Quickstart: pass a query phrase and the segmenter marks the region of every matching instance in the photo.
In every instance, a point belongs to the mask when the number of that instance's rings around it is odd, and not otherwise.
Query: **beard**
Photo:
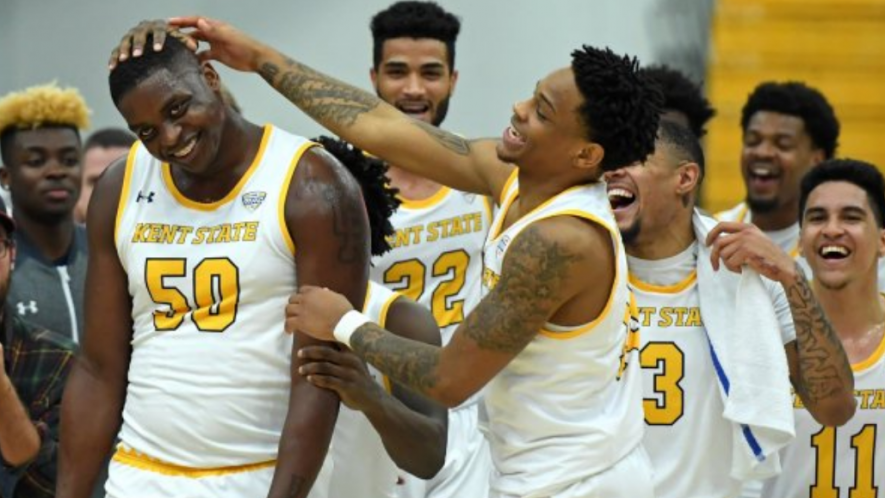
[[[620,229],[622,241],[625,246],[628,246],[636,242],[640,234],[641,230],[641,224],[639,219],[637,217],[630,226],[625,229]]]
[[[767,199],[757,199],[748,194],[745,199],[745,202],[752,212],[757,213],[770,213],[774,211],[780,206],[777,198]]]
[[[442,99],[436,107],[436,111],[433,117],[432,122],[433,126],[439,127],[444,120],[447,114],[449,106],[451,95],[447,95],[446,97]]]

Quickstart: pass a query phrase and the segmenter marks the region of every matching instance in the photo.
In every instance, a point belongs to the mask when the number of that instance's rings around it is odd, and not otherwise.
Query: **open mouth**
[[[615,210],[623,209],[628,207],[635,203],[636,198],[635,194],[625,189],[616,187],[614,188],[610,188],[607,193],[610,204],[612,209]]]
[[[408,115],[416,116],[425,114],[429,112],[431,107],[429,103],[421,101],[422,102],[399,102],[396,106],[399,110]]]
[[[178,160],[183,160],[187,158],[192,154],[196,147],[198,140],[199,136],[195,135],[186,142],[183,147],[182,147],[175,152],[169,154],[173,157]]]
[[[761,165],[753,165],[748,169],[750,179],[762,182],[772,181],[780,178],[780,172],[774,167],[767,164]]]
[[[818,252],[820,256],[824,259],[829,260],[841,260],[847,258],[851,253],[851,251],[843,246],[830,244],[821,247]]]

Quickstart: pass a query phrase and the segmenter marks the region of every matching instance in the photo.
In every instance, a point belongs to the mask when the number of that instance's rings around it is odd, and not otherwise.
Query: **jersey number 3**
[[[653,388],[659,399],[647,398],[643,400],[645,420],[648,425],[672,425],[680,419],[684,412],[684,391],[680,384],[684,375],[684,352],[673,342],[650,342],[640,351],[640,363],[642,368],[657,371],[654,375]]]
[[[235,322],[239,298],[239,272],[235,264],[229,258],[208,258],[201,261],[193,268],[192,279],[194,294],[191,302],[177,287],[167,285],[166,279],[187,277],[186,258],[151,258],[146,260],[145,271],[145,281],[152,300],[167,309],[154,310],[153,321],[157,331],[172,331],[179,328],[189,313],[197,329],[203,332],[223,332]]]
[[[432,265],[432,277],[443,279],[433,291],[431,301],[431,311],[437,323],[441,328],[460,323],[464,320],[463,300],[452,300],[463,288],[465,284],[466,272],[471,258],[465,250],[456,250],[441,254]],[[427,275],[427,269],[422,261],[415,259],[394,263],[384,274],[384,283],[393,289],[416,301],[420,300],[425,291]]]

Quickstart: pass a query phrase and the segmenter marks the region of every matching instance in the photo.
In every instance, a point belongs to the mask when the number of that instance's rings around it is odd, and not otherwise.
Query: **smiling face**
[[[821,184],[811,191],[806,202],[800,237],[801,249],[811,268],[815,279],[825,288],[839,290],[853,282],[871,279],[874,286],[876,281],[878,258],[885,255],[885,232],[879,227],[865,190],[852,183],[844,181],[829,181]]]
[[[36,220],[51,223],[70,217],[79,196],[81,184],[81,143],[77,131],[67,127],[46,127],[29,130],[16,131],[7,155],[7,164],[0,174],[4,185],[8,187],[12,196],[14,210]]]
[[[586,129],[580,121],[578,110],[583,102],[571,68],[565,68],[553,72],[538,83],[532,97],[514,105],[510,126],[504,131],[502,139],[497,146],[497,154],[500,160],[518,165],[522,170],[535,170],[546,174],[553,175],[572,169],[578,158],[587,156],[589,150],[591,166],[597,166],[602,157],[600,145],[589,143],[586,137]]]
[[[741,168],[747,192],[747,203],[754,212],[771,212],[797,205],[799,197],[799,187],[801,179],[810,168],[824,159],[824,152],[815,146],[805,129],[804,122],[799,117],[768,111],[758,111],[751,117],[743,134],[743,143],[741,159]]]
[[[449,67],[447,56],[447,46],[441,41],[429,38],[393,38],[383,42],[382,56],[377,68],[371,70],[371,79],[379,97],[405,113],[419,120],[438,126],[443,122],[447,113],[450,99],[455,89],[458,74]]]
[[[158,70],[119,98],[118,108],[130,128],[142,142],[150,153],[159,160],[175,165],[192,174],[205,174],[218,164],[217,158],[221,147],[225,118],[225,106],[220,96],[220,83],[217,73],[206,63],[198,68],[174,71],[166,68]]]

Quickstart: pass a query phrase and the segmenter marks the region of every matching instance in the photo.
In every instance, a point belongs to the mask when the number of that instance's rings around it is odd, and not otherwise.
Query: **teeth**
[[[522,139],[522,135],[512,126],[510,127],[509,128],[509,133],[514,137],[518,139]]]
[[[752,175],[759,177],[766,178],[774,176],[774,172],[767,168],[763,168],[755,167],[750,170]]]
[[[192,138],[186,146],[177,152],[172,154],[175,158],[181,158],[186,156],[194,149],[196,142],[196,137]]]
[[[624,189],[618,188],[613,188],[607,192],[609,199],[617,198],[634,199],[634,194]]]
[[[848,250],[844,247],[832,245],[822,247],[821,252],[820,250],[821,255],[826,256],[832,254],[837,254],[845,256],[849,255],[848,254]]]

